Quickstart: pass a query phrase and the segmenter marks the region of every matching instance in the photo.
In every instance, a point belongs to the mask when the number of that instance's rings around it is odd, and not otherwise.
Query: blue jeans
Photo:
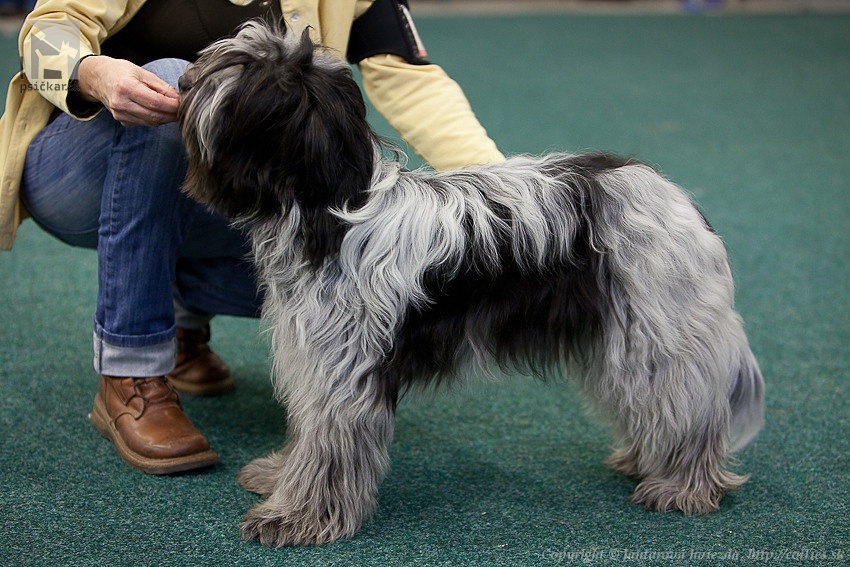
[[[28,149],[22,187],[22,201],[40,227],[70,245],[98,249],[98,293],[94,324],[95,370],[109,376],[159,376],[173,370],[175,358],[175,305],[182,318],[203,322],[214,314],[258,316],[260,300],[252,266],[246,258],[250,249],[245,235],[230,226],[228,220],[179,192],[186,170],[186,157],[176,122],[157,127],[122,127],[105,109],[90,121],[80,121],[61,113],[37,136]],[[188,62],[165,58],[144,67],[175,86]]]

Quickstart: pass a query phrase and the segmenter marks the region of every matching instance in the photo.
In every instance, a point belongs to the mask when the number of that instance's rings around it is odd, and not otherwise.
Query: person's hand
[[[89,101],[100,101],[123,126],[156,126],[177,120],[178,92],[170,85],[152,73],[128,61],[104,56],[91,56],[85,58],[79,63],[78,83],[80,96]]]

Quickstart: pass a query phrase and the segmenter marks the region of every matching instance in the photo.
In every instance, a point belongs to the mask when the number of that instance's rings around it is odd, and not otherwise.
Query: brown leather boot
[[[204,328],[193,330],[177,327],[178,352],[175,369],[166,375],[169,381],[179,392],[196,396],[213,396],[225,393],[233,389],[235,384],[227,366],[218,355],[211,350],[208,344],[210,337],[210,328],[207,324]]]
[[[112,442],[121,457],[130,466],[148,474],[167,474],[209,466],[217,462],[217,456],[210,448],[208,441],[195,427],[182,410],[178,395],[164,377],[146,378],[115,378],[102,376],[89,419],[101,435]]]

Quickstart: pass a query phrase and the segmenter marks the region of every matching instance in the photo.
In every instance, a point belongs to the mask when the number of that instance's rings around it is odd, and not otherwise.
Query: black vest
[[[264,18],[278,23],[282,17],[278,0],[257,0],[246,6],[237,6],[226,0],[148,0],[126,26],[102,43],[102,53],[115,58],[126,59],[140,66],[151,61],[164,58],[179,58],[194,62],[199,51],[214,41],[232,35],[241,23],[253,18]]]

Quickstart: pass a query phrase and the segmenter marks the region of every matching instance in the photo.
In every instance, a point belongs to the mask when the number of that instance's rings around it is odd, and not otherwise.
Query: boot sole
[[[88,415],[89,419],[99,434],[112,443],[122,460],[130,467],[146,474],[159,475],[175,473],[207,467],[216,463],[218,459],[217,454],[211,450],[200,453],[178,457],[157,459],[143,456],[137,453],[127,446],[105,409],[99,393],[95,397],[93,411]]]

